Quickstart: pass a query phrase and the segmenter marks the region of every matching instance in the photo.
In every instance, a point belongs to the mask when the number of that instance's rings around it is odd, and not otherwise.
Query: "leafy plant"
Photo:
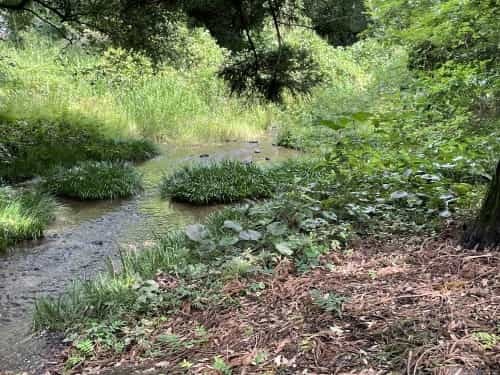
[[[312,290],[310,294],[312,299],[313,303],[325,311],[333,314],[342,319],[342,313],[343,305],[347,299],[346,297],[340,296],[334,293],[324,293],[319,290]]]
[[[159,153],[154,144],[146,140],[138,140],[111,138],[102,133],[98,126],[84,117],[76,119],[70,118],[63,118],[58,120],[39,118],[35,119],[25,118],[19,118],[1,113],[0,118],[0,178],[16,181],[47,173],[50,169],[58,165],[72,166],[76,163],[89,160],[104,161],[143,161],[153,157]]]
[[[486,349],[489,350],[493,349],[499,342],[500,344],[500,336],[496,334],[492,333],[484,332],[477,332],[473,333],[474,338]]]
[[[213,365],[212,365],[214,369],[220,373],[222,375],[230,375],[232,374],[232,370],[230,366],[226,363],[222,357],[218,356],[214,357]]]

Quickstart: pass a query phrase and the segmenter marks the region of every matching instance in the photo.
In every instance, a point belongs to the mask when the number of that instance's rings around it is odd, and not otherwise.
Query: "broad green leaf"
[[[260,232],[253,230],[244,230],[239,233],[239,237],[241,240],[252,241],[257,241],[262,238],[262,234]]]
[[[242,226],[238,223],[234,221],[229,220],[225,220],[227,221],[224,221],[224,228],[230,229],[236,232],[240,232],[243,230]]]
[[[288,228],[286,224],[279,222],[274,222],[270,224],[269,224],[266,229],[271,235],[275,236],[279,236],[283,235],[287,232]]]
[[[276,243],[275,246],[276,250],[283,255],[287,256],[291,256],[293,255],[293,251],[287,242],[279,242],[281,243]]]
[[[193,225],[188,225],[185,230],[185,232],[189,239],[196,242],[200,242],[206,238],[208,237],[209,233],[207,229],[204,225],[200,224],[191,224]]]
[[[362,121],[366,121],[372,117],[372,114],[368,112],[358,112],[352,114],[352,118],[357,121],[364,122]]]
[[[239,242],[239,238],[235,236],[231,236],[229,237],[224,237],[219,241],[219,245],[225,247],[234,245]]]

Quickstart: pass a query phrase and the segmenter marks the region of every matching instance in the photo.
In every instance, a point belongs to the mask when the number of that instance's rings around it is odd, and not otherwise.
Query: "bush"
[[[246,164],[242,162],[229,160],[207,165],[187,166],[170,176],[164,177],[161,186],[161,193],[163,198],[169,197],[173,200],[201,205],[215,203],[230,203],[240,201],[246,198],[266,198],[270,196],[273,190],[271,181],[268,177],[266,172],[254,164]]]
[[[38,192],[25,192],[17,193],[7,187],[2,187],[0,190],[0,250],[4,250],[7,247],[23,240],[36,239],[43,236],[43,231],[47,224],[54,219],[55,204],[54,200],[47,196]]]
[[[84,200],[97,200],[123,198],[129,197],[137,193],[142,190],[141,176],[131,165],[119,162],[100,162],[89,161],[79,163],[71,168],[59,167],[53,170],[44,180],[42,184],[45,189],[57,195]]]

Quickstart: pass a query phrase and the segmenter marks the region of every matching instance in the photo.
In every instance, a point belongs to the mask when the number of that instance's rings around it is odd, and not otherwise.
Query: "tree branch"
[[[59,27],[52,22],[48,19],[40,15],[31,9],[27,8],[24,10],[32,14],[37,18],[43,22],[47,24],[57,31],[59,34],[71,44],[72,44],[73,40],[67,36],[67,35],[63,28]]]

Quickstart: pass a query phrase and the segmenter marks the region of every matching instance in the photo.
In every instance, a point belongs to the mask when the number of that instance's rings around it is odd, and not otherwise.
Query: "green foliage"
[[[344,303],[347,299],[334,293],[324,293],[319,290],[313,290],[310,292],[313,303],[325,311],[334,314],[341,319],[342,316],[342,308]]]
[[[151,60],[144,56],[132,50],[128,51],[121,48],[109,48],[103,54],[100,60],[96,62],[95,66],[80,71],[79,74],[89,77],[91,83],[96,84],[103,82],[109,87],[122,88],[141,80],[151,78],[153,74],[153,69]]]
[[[54,219],[55,203],[51,198],[38,192],[17,192],[7,187],[0,187],[0,251],[17,242],[24,240],[36,239],[42,237],[44,228]]]
[[[69,168],[62,167],[58,167],[48,173],[42,183],[43,188],[52,193],[57,195],[84,200],[96,200],[126,198],[136,194],[142,190],[141,179],[140,175],[131,165],[122,163],[102,162],[91,162],[81,162]]]
[[[153,62],[138,51],[110,47],[104,54],[92,48],[84,48],[76,45],[65,48],[65,44],[30,33],[25,35],[25,41],[22,49],[11,43],[0,43],[0,111],[21,120],[32,122],[66,123],[81,128],[88,126],[98,130],[104,138],[135,138],[144,137],[160,141],[193,142],[232,139],[253,139],[263,134],[275,110],[274,106],[232,97],[224,82],[216,74],[227,52],[219,47],[209,33],[200,29],[188,30],[183,28],[185,42],[179,45],[186,50],[172,65],[155,65],[152,71]]]
[[[224,375],[231,375],[232,371],[231,366],[226,363],[222,357],[218,356],[216,356],[215,358],[214,356],[213,368],[221,374]]]
[[[499,342],[500,344],[500,336],[494,333],[482,332],[475,332],[474,334],[473,332],[473,337],[482,345],[484,349],[489,350],[493,349]]]
[[[322,80],[322,73],[317,62],[313,60],[309,52],[302,48],[295,48],[289,45],[284,45],[277,48],[255,51],[248,50],[234,56],[231,62],[222,68],[220,75],[229,82],[231,91],[241,94],[256,92],[261,94],[269,101],[278,102],[282,101],[283,92],[287,90],[293,94],[302,94],[307,93]]]
[[[495,1],[464,0],[448,0],[438,2],[425,1],[403,4],[399,1],[372,1],[370,9],[374,23],[373,32],[379,34],[386,39],[404,44],[411,51],[409,65],[413,69],[420,71],[424,89],[428,89],[432,92],[438,92],[439,96],[433,95],[425,100],[425,106],[438,111],[443,111],[446,119],[460,114],[470,117],[473,113],[477,115],[495,114],[498,109],[498,99],[500,91],[500,77],[498,73],[500,61],[498,57],[498,37],[500,30],[497,20],[500,15],[500,8]]]
[[[329,43],[336,46],[345,46],[350,45],[357,41],[359,33],[366,29],[368,21],[366,16],[364,2],[361,0],[345,0],[341,1],[323,0],[304,0],[304,12],[309,17],[314,28],[317,33],[328,40]]]
[[[0,119],[0,177],[15,180],[29,178],[35,175],[42,174],[56,165],[61,164],[70,166],[82,160],[139,161],[147,160],[157,154],[156,147],[151,142],[144,140],[126,140],[107,138],[91,122],[80,119],[75,122],[70,119],[62,119],[58,121],[39,119],[17,119],[4,114]]]
[[[187,166],[175,172],[170,176],[165,176],[161,184],[161,193],[164,198],[168,197],[177,201],[187,202],[199,205],[217,203],[230,203],[240,201],[246,198],[264,198],[269,197],[272,191],[271,181],[267,176],[265,171],[255,165],[229,160],[205,165]]]

